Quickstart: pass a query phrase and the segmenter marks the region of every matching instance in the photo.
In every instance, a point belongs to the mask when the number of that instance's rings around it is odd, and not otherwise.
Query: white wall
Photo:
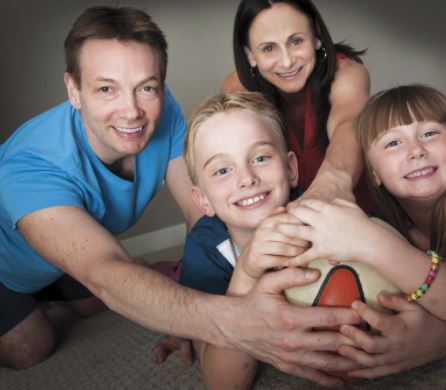
[[[64,70],[63,51],[63,41],[73,21],[83,8],[96,4],[129,5],[145,8],[165,32],[170,46],[169,53],[168,83],[181,105],[186,116],[202,100],[218,91],[220,83],[233,66],[231,43],[232,39],[232,25],[238,0],[156,0],[136,1],[115,0],[111,1],[71,0],[21,0],[3,1],[0,16],[0,46],[2,53],[0,64],[0,113],[2,119],[0,129],[0,143],[21,122],[66,98],[62,79]],[[444,19],[446,2],[441,0],[315,0],[332,33],[335,41],[345,40],[357,48],[369,48],[364,60],[370,71],[373,92],[396,84],[414,82],[426,83],[446,92],[445,74],[446,64]],[[181,216],[164,189],[150,207],[141,222],[125,236],[179,224]]]

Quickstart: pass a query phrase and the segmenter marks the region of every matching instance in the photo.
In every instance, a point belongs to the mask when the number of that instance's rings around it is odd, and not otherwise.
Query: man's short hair
[[[147,13],[136,8],[126,7],[95,6],[86,9],[78,18],[74,23],[64,43],[66,67],[66,71],[71,74],[79,89],[81,85],[81,74],[79,60],[79,52],[84,42],[89,39],[115,39],[123,41],[134,41],[140,43],[149,45],[157,54],[160,66],[161,78],[161,82],[164,83],[166,76],[168,56],[167,55],[167,43],[164,34]]]

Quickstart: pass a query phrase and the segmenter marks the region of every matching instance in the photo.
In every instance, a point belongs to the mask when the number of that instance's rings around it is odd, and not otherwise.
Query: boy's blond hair
[[[281,116],[275,107],[264,98],[263,94],[255,92],[236,92],[238,93],[220,94],[215,96],[203,102],[192,112],[187,125],[187,133],[184,148],[184,155],[189,174],[193,183],[197,185],[197,179],[195,167],[195,154],[194,147],[195,141],[198,131],[207,119],[220,112],[226,112],[230,110],[247,110],[259,116],[266,123],[266,128],[270,130],[278,140],[278,145],[283,156],[286,156],[287,150],[287,146],[284,137],[284,128]]]

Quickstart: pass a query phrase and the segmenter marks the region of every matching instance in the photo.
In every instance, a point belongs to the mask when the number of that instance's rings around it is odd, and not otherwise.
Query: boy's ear
[[[192,186],[192,197],[194,201],[201,211],[203,211],[207,216],[212,217],[216,214],[213,208],[207,198],[197,186]]]
[[[287,154],[287,166],[289,179],[289,183],[290,187],[297,187],[299,175],[298,174],[298,165],[297,158],[294,152],[290,151]]]
[[[79,92],[78,86],[70,73],[66,72],[64,75],[64,80],[66,87],[68,95],[68,98],[75,109],[79,109],[81,108]]]

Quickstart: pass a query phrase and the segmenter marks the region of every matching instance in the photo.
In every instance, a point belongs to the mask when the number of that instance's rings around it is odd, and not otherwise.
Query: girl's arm
[[[328,258],[339,261],[358,261],[368,264],[374,268],[402,291],[409,294],[417,290],[423,283],[426,278],[431,266],[431,257],[413,246],[398,234],[382,224],[368,218],[356,204],[339,199],[329,203],[313,200],[306,201],[299,207],[292,212],[308,226],[299,226],[301,238],[309,241],[313,244],[310,249],[289,263],[293,265],[301,265],[318,258]],[[434,315],[441,319],[446,321],[446,306],[441,298],[446,295],[446,266],[441,266],[429,290],[417,302]]]
[[[339,198],[353,200],[353,189],[362,171],[362,165],[359,146],[354,131],[354,121],[365,105],[370,95],[370,84],[368,71],[364,66],[349,59],[340,59],[337,64],[337,68],[329,97],[331,105],[327,123],[327,130],[329,141],[324,160],[314,180],[303,196],[290,204],[289,209],[298,204],[304,199],[315,199],[328,200]]]

